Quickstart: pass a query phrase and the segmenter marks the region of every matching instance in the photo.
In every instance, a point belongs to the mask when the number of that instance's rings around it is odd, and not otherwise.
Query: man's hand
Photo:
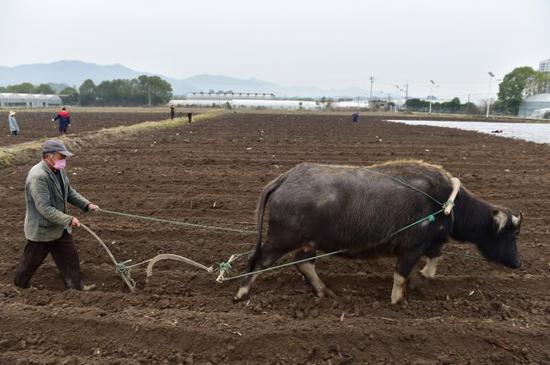
[[[96,212],[100,210],[99,206],[91,203],[88,206],[88,210],[92,212]]]
[[[71,227],[80,227],[80,221],[75,217],[73,217],[70,224]]]

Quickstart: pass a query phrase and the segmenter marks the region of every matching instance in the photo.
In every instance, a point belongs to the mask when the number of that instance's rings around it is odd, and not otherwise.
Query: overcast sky
[[[182,78],[200,74],[220,74],[242,78],[257,78],[285,85],[332,87],[357,86],[369,90],[369,76],[373,75],[375,92],[396,92],[395,83],[403,87],[408,82],[411,95],[425,96],[430,90],[430,78],[442,85],[433,92],[439,96],[457,95],[464,99],[469,92],[474,97],[489,93],[489,70],[499,78],[517,66],[529,65],[537,69],[539,60],[550,58],[550,0],[386,0],[382,1],[328,0],[202,0],[188,1],[102,0],[86,1],[64,0],[0,0],[0,65],[6,66],[71,59],[104,64],[119,63],[134,69]]]

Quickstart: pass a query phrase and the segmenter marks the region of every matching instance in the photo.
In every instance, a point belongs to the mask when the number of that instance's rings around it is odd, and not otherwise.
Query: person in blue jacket
[[[63,135],[67,134],[68,127],[71,122],[70,119],[70,115],[68,111],[67,111],[65,107],[62,107],[62,110],[56,114],[56,116],[51,120],[54,121],[58,120],[59,126],[58,125],[59,135]]]

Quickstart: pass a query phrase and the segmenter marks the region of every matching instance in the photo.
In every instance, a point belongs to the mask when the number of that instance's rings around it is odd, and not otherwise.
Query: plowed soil
[[[255,230],[255,204],[264,185],[277,175],[302,161],[362,165],[403,158],[416,158],[442,165],[474,192],[490,201],[524,211],[525,217],[518,243],[524,265],[520,270],[512,270],[461,256],[445,255],[435,279],[407,292],[407,304],[391,306],[390,297],[394,259],[366,261],[330,258],[317,261],[318,273],[338,298],[317,300],[294,267],[260,275],[249,301],[231,303],[239,282],[214,283],[216,276],[179,262],[162,261],[147,284],[143,267],[131,271],[139,289],[131,294],[116,275],[103,249],[82,229],[74,231],[86,284],[96,284],[96,290],[81,292],[64,289],[51,257],[36,273],[30,289],[20,290],[12,285],[13,273],[25,243],[22,230],[24,214],[24,180],[30,165],[0,170],[0,364],[265,364],[550,364],[550,146],[444,128],[416,127],[384,122],[381,117],[362,117],[360,124],[352,124],[348,115],[225,114],[218,118],[174,129],[151,131],[113,143],[84,147],[67,167],[73,186],[82,194],[105,208],[188,222]],[[132,258],[136,262],[164,253],[179,254],[210,266],[227,259],[231,254],[250,250],[254,245],[254,235],[196,229],[141,221],[98,213],[77,215],[103,238],[120,261]],[[468,244],[450,243],[444,252],[477,255],[475,248]],[[233,275],[243,270],[244,260],[235,264]]]
[[[5,146],[18,143],[31,141],[39,138],[54,137],[58,136],[58,122],[51,122],[56,113],[55,109],[50,112],[42,111],[18,111],[16,117],[18,123],[21,129],[21,134],[15,137],[9,135],[8,121],[8,112],[4,110],[0,114],[0,146]],[[168,119],[170,116],[168,112],[86,112],[76,111],[71,113],[71,123],[68,130],[69,134],[79,133],[98,130],[122,125],[130,125],[145,121],[152,121]]]

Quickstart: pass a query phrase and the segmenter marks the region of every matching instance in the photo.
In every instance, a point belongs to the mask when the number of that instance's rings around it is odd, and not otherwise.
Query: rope
[[[214,272],[212,267],[208,267],[185,257],[173,254],[160,254],[149,260],[146,272],[148,277],[152,276],[152,270],[154,265],[159,261],[167,259],[179,261],[184,262],[191,265],[206,271],[210,273]]]
[[[237,255],[232,255],[229,260],[219,264],[219,269],[220,273],[216,281],[219,283],[265,272],[270,271],[305,262],[329,256],[348,251],[350,249],[342,249],[318,255],[312,257],[286,263],[275,266],[233,276],[225,278],[225,274],[229,272],[232,268],[231,264],[239,257],[249,253],[238,254],[238,257],[234,257]],[[435,221],[435,217],[443,212],[444,208],[438,211],[428,215],[399,229],[391,234],[388,239],[390,239],[401,232],[413,227],[425,221],[429,221],[431,223]],[[443,206],[448,203],[444,203]]]
[[[271,271],[290,266],[305,262],[311,261],[317,259],[315,258],[320,258],[335,255],[349,250],[347,249],[343,249],[341,250],[333,251],[328,253],[317,255],[313,257],[290,262],[271,267],[253,271],[252,272],[244,273],[227,278],[223,277],[219,277],[216,281],[220,283],[252,275],[258,274],[264,272]],[[223,261],[220,266],[228,263],[227,262],[223,263]],[[229,263],[229,269],[231,266]]]
[[[461,257],[478,260],[481,261],[485,261],[485,259],[479,256],[466,254],[449,252],[445,252],[447,253],[442,253],[449,256],[454,256]]]
[[[394,176],[387,174],[371,169],[367,167],[363,167],[361,168],[370,172],[378,174],[389,178],[413,190],[424,195],[436,203],[444,207],[444,203],[441,203],[441,202],[425,192],[409,184],[403,180]]]
[[[216,281],[220,283],[231,280],[277,269],[313,260],[338,254],[350,250],[348,249],[338,250],[304,259],[290,262],[226,278],[225,274],[229,272],[232,268],[232,263],[242,256],[252,253],[253,251],[232,255],[227,261],[218,264],[218,269],[215,270],[211,267],[207,267],[194,261],[181,256],[170,254],[162,254],[150,259],[131,265],[127,265],[131,260],[119,263],[98,236],[82,224],[82,226],[86,229],[101,243],[108,253],[115,264],[116,270],[122,277],[133,292],[136,283],[130,278],[130,268],[148,263],[147,272],[148,278],[152,273],[152,268],[157,261],[164,259],[173,259],[185,262],[210,272],[219,271],[219,275]],[[413,186],[401,179],[366,167],[361,169],[387,177],[425,196],[442,207],[439,211],[428,215],[397,230],[390,235],[389,239],[400,233],[425,221],[434,222],[436,216],[444,212],[450,206],[451,210],[455,203],[450,199],[443,203],[425,192]],[[210,230],[219,230],[229,232],[252,234],[258,234],[254,231],[208,225],[183,222],[168,219],[164,219],[121,212],[101,208],[100,211],[109,214],[132,218],[171,224]]]
[[[130,268],[126,264],[132,261],[128,260],[123,262],[118,262],[108,247],[98,235],[85,225],[82,223],[80,223],[80,227],[84,228],[87,232],[91,234],[101,245],[105,250],[109,256],[115,267],[115,272],[120,275],[123,280],[129,288],[131,292],[135,292],[136,285],[135,281],[131,278],[130,273]]]
[[[412,223],[401,228],[394,232],[390,235],[390,239],[399,233],[412,227],[425,221],[427,221],[431,223],[435,221],[435,216],[444,212],[444,209],[440,209],[440,210],[427,216],[420,219]]]
[[[191,223],[184,222],[173,220],[144,216],[116,211],[100,208],[98,211],[114,215],[145,220],[159,222],[190,227],[203,229],[214,230],[219,230],[229,232],[241,233],[250,234],[257,234],[256,231],[237,229],[228,227],[224,227],[208,225]]]

